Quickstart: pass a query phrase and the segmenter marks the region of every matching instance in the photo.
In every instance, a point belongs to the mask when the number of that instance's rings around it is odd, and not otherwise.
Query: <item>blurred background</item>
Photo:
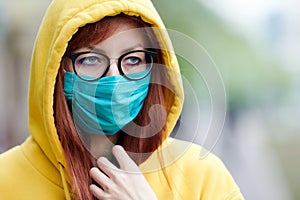
[[[300,105],[300,94],[298,90],[300,83],[300,21],[300,2],[295,0],[266,0],[262,1],[214,0],[207,1],[203,0],[152,0],[156,7],[167,27],[185,34],[196,40],[208,53],[220,71],[225,87],[227,99],[227,112],[225,124],[217,144],[213,150],[223,160],[238,184],[246,199],[264,200],[268,199],[277,200],[293,200],[300,199],[300,174],[298,170],[300,166],[300,135],[299,131]],[[0,76],[0,153],[21,142],[29,135],[27,125],[27,95],[30,59],[35,37],[44,12],[51,1],[47,0],[12,0],[8,1],[0,0]],[[183,70],[184,76],[188,78],[189,74]]]

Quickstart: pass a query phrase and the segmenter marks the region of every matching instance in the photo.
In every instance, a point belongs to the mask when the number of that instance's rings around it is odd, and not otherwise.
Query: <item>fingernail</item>
[[[120,145],[115,145],[113,148],[113,149],[124,150],[124,148]]]

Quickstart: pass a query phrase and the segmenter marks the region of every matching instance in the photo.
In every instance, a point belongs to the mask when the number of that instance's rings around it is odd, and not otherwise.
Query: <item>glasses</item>
[[[81,52],[72,54],[69,56],[72,60],[73,68],[76,74],[82,79],[88,81],[94,81],[99,79],[104,76],[108,71],[111,64],[111,58],[104,54],[99,52],[95,52],[91,51],[92,52]],[[130,80],[138,80],[143,78],[147,76],[150,72],[152,68],[157,56],[156,52],[145,50],[135,50],[126,53],[117,58],[118,69],[120,74]]]

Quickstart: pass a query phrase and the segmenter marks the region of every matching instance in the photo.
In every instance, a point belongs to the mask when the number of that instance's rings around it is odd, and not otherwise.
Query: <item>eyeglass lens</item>
[[[93,80],[97,79],[101,77],[106,73],[109,66],[110,66],[111,62],[109,57],[103,54],[91,52],[87,52],[79,55],[73,62],[75,70],[78,76],[83,79],[88,80]],[[147,75],[151,69],[154,61],[153,56],[149,52],[140,50],[142,51],[133,51],[122,55],[118,60],[118,66],[121,71],[120,73],[131,79],[139,79]]]

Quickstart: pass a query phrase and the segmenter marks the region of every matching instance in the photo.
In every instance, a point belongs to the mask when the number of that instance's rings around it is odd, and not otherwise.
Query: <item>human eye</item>
[[[141,59],[138,57],[131,56],[131,57],[126,58],[125,63],[129,65],[137,65],[141,63]]]
[[[123,58],[122,64],[126,66],[138,66],[145,63],[145,57],[143,53],[131,53],[133,54],[129,54]]]
[[[97,63],[98,63],[98,58],[95,56],[91,56],[83,58],[79,61],[81,64],[88,65],[93,65]]]
[[[106,65],[106,60],[103,56],[99,54],[90,53],[88,54],[83,54],[78,57],[76,61],[76,64],[81,66],[82,67],[92,67],[99,66],[101,67]]]

